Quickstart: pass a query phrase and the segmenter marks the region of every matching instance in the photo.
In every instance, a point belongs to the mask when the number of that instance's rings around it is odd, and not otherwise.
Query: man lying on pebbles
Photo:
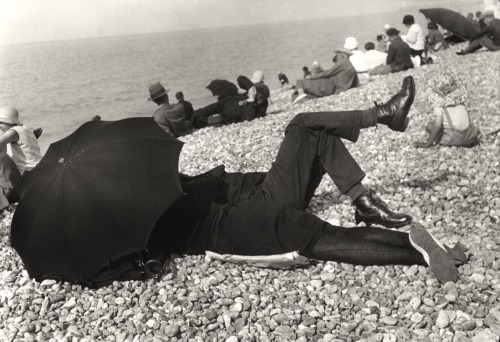
[[[383,124],[395,131],[405,132],[409,120],[407,116],[415,96],[414,79],[410,75],[403,80],[402,89],[385,104],[361,111],[302,113],[294,117],[285,130],[286,134],[272,167],[267,173],[224,173],[223,166],[196,177],[181,176],[181,181],[185,194],[169,208],[158,222],[151,236],[148,249],[153,254],[202,254],[210,251],[225,259],[251,262],[269,256],[296,252],[300,257],[296,260],[299,265],[305,258],[365,265],[399,264],[404,265],[428,265],[440,282],[455,281],[459,278],[455,264],[464,263],[460,249],[448,249],[437,241],[428,231],[418,224],[413,224],[409,233],[381,228],[369,227],[346,228],[332,225],[305,211],[324,174],[328,173],[341,192],[352,199],[356,207],[355,220],[369,225],[376,224],[395,228],[410,224],[412,220],[408,215],[394,213],[381,201],[375,198],[360,182],[366,176],[344,145],[341,138],[356,142],[361,129]],[[228,258],[224,255],[235,255]]]

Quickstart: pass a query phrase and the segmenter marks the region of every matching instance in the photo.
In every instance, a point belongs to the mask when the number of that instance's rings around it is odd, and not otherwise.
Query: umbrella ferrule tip
[[[68,163],[66,159],[62,157],[61,158],[60,157],[58,161],[62,166],[66,166]]]

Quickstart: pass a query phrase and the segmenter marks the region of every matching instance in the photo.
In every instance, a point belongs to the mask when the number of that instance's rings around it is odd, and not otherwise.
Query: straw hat
[[[14,108],[9,106],[3,106],[1,107],[0,108],[0,123],[4,123],[14,125],[18,125],[19,123],[19,115],[17,109]]]
[[[160,82],[156,82],[156,83],[150,85],[149,88],[149,92],[150,96],[147,101],[151,101],[156,99],[166,94],[167,94],[170,89],[165,89],[161,83]]]
[[[429,100],[439,106],[447,107],[448,106],[455,106],[460,104],[464,104],[467,99],[468,94],[466,88],[457,81],[454,76],[446,72],[437,72],[428,82],[428,87],[426,92]]]

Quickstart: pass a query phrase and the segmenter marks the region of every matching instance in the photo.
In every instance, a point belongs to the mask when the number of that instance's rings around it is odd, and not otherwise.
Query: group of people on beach
[[[342,139],[356,142],[361,130],[378,125],[385,125],[394,132],[405,132],[409,122],[408,114],[415,98],[415,84],[412,75],[403,79],[401,88],[389,101],[364,110],[299,113],[286,126],[284,137],[273,165],[268,172],[227,173],[222,165],[201,175],[180,175],[183,194],[161,217],[151,235],[147,249],[160,260],[173,254],[198,254],[210,252],[213,257],[223,260],[235,260],[270,266],[283,265],[283,256],[295,253],[293,258],[287,260],[289,266],[307,263],[309,259],[327,260],[365,265],[385,264],[427,265],[441,282],[458,280],[457,266],[468,261],[460,245],[451,248],[442,244],[420,225],[413,223],[411,216],[393,211],[379,198],[362,184],[365,174],[346,148]],[[318,61],[296,85],[296,99],[308,93],[318,97],[335,94],[360,85],[360,77],[411,69],[414,65],[411,58],[425,56],[426,46],[422,31],[410,14],[402,20],[409,29],[404,42],[395,28],[387,28],[387,55],[384,62],[371,68],[366,56],[370,51],[383,53],[382,44],[366,43],[367,54],[361,52],[354,37],[347,38],[343,49],[336,50],[332,67],[324,71]],[[167,90],[159,81],[149,86],[149,100],[159,105],[152,116],[157,125],[175,137],[182,136],[197,128],[239,122],[265,116],[270,94],[261,71],[256,71],[250,79],[244,76],[237,77],[239,88],[223,94],[211,105],[195,110],[179,91],[176,95],[178,103],[170,104]],[[20,199],[23,174],[33,169],[42,158],[37,140],[42,131],[29,129],[20,123],[18,110],[4,105],[0,110],[0,146],[2,150],[0,156],[0,209]],[[429,82],[428,95],[435,107],[435,119],[426,127],[430,137],[416,147],[429,147],[435,144],[458,146],[474,146],[478,141],[479,130],[472,124],[466,105],[467,91],[451,74],[439,74]],[[328,174],[341,193],[349,197],[355,208],[355,223],[364,222],[367,227],[346,228],[332,225],[305,211],[324,175]],[[398,228],[412,224],[409,233],[370,226],[379,225],[388,228]],[[365,55],[366,69],[360,69],[361,54]],[[280,72],[282,86],[289,82],[286,76]],[[484,18],[487,26],[496,20],[487,21],[488,14]]]
[[[168,90],[159,81],[149,86],[149,100],[159,105],[153,114],[154,120],[166,131],[176,137],[187,135],[195,129],[203,128],[209,126],[217,126],[251,120],[265,116],[269,104],[270,90],[264,82],[264,73],[259,70],[254,72],[251,80],[245,76],[239,76],[237,80],[239,89],[231,82],[224,80],[213,80],[208,87],[214,94],[218,96],[217,101],[207,106],[194,110],[192,104],[185,100],[182,92],[176,92],[177,104],[169,104]]]
[[[416,22],[414,16],[408,14],[403,17],[402,24],[408,28],[406,34],[400,34],[400,31],[388,24],[384,25],[384,33],[376,36],[377,43],[367,42],[364,46],[365,52],[360,50],[358,40],[354,37],[347,37],[343,47],[335,50],[333,59],[334,65],[326,71],[319,67],[319,61],[314,61],[311,68],[303,66],[304,78],[297,80],[291,102],[296,103],[303,99],[333,95],[369,82],[371,76],[380,75],[407,70],[415,67],[434,62],[432,53],[448,48],[448,41],[453,42],[452,34],[444,29],[446,36],[435,22],[426,17],[428,34],[424,35],[422,27]],[[466,49],[456,52],[460,55],[474,52],[483,47],[491,51],[500,50],[500,20],[493,9],[486,9],[483,13],[479,13],[480,20],[473,20],[478,32],[472,36]]]

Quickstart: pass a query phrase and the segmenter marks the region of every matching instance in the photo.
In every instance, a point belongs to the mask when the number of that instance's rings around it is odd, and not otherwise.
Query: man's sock
[[[377,123],[376,107],[372,107],[372,108],[365,110],[362,111],[361,126],[362,128],[366,128],[375,126]]]
[[[357,183],[345,192],[344,195],[346,195],[350,197],[353,202],[358,198],[363,195],[367,195],[370,193],[369,192],[360,182],[358,183]]]

